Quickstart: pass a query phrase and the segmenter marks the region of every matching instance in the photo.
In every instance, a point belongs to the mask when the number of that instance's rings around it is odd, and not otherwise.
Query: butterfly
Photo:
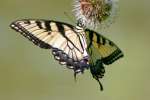
[[[78,23],[77,26],[73,26],[73,25],[62,22],[52,20],[34,19],[21,19],[23,20],[18,20],[11,23],[10,27],[20,33],[25,37],[36,45],[42,48],[47,49],[51,49],[54,57],[60,64],[65,65],[66,65],[67,68],[75,70],[74,71],[74,75],[75,77],[77,73],[83,73],[85,69],[90,69],[91,72],[94,79],[95,78],[99,83],[102,91],[104,89],[103,88],[99,80],[100,77],[101,79],[104,75],[105,71],[104,65],[108,65],[112,63],[123,56],[123,54],[121,50],[111,41],[103,36],[92,30],[88,29],[82,27],[82,23]]]

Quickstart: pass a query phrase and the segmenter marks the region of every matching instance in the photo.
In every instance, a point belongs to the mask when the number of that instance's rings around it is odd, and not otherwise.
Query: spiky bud
[[[96,28],[98,27],[103,28],[110,25],[113,21],[115,14],[116,16],[117,9],[115,8],[117,8],[116,4],[118,0],[74,0],[74,7],[73,11],[78,22],[79,20],[86,26],[84,27],[92,28]]]

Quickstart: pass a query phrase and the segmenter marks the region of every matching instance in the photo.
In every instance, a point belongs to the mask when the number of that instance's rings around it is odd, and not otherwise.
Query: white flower
[[[102,29],[109,26],[114,20],[115,15],[116,16],[117,9],[118,5],[117,7],[117,1],[119,0],[74,0],[73,11],[77,20],[78,21],[82,21],[82,24],[89,28],[93,29],[98,28]]]

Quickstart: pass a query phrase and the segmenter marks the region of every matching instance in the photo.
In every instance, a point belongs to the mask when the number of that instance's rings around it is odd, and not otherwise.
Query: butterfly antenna
[[[64,12],[64,15],[73,23],[75,23],[72,18],[71,18],[67,12]]]

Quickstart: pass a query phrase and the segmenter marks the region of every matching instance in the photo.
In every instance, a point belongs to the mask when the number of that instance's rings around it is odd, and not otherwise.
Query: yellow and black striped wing
[[[88,45],[87,49],[89,52],[89,54],[93,60],[95,57],[95,61],[97,59],[100,59],[103,63],[107,65],[112,63],[121,57],[123,57],[123,53],[122,52],[113,42],[101,35],[91,30],[87,29],[85,31],[87,39],[87,45]],[[96,56],[98,56],[99,54],[99,57],[96,58]],[[93,52],[91,55],[91,51]]]
[[[82,67],[87,66],[87,62],[85,62],[85,59],[87,55],[85,48],[86,48],[86,45],[81,42],[82,39],[84,39],[84,37],[79,37],[75,30],[74,32],[75,27],[71,25],[66,23],[49,20],[41,20],[29,19],[25,19],[23,20],[18,20],[14,22],[10,25],[12,29],[13,29],[19,32],[24,36],[34,43],[36,45],[42,48],[48,49],[52,48],[52,52],[56,60],[57,60],[62,64],[69,66],[68,68],[71,68],[75,70],[76,71],[82,71],[80,70],[85,68],[79,68]]]

